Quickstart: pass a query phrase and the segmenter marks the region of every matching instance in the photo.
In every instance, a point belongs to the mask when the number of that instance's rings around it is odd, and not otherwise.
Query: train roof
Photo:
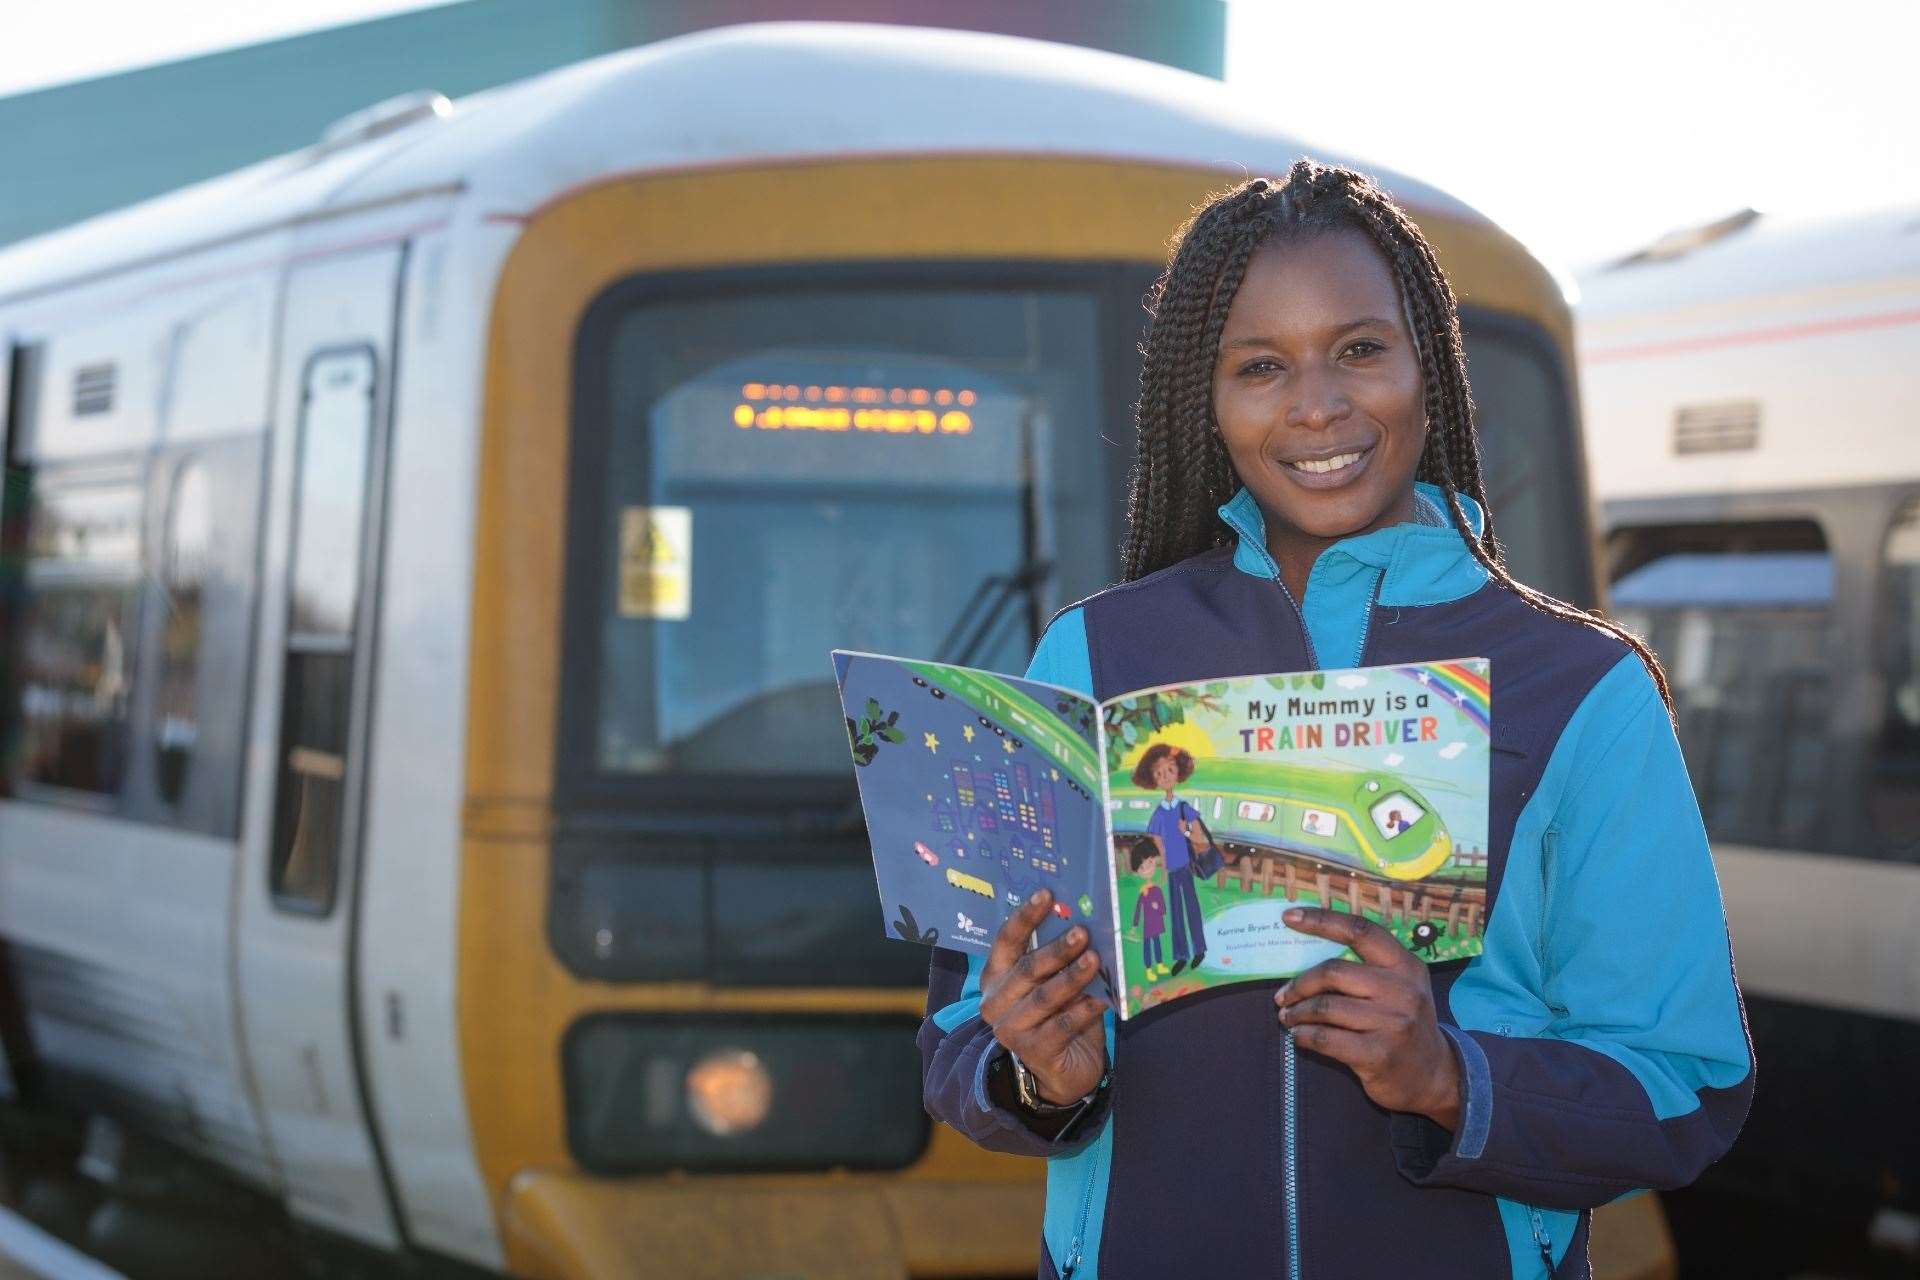
[[[0,249],[0,301],[362,207],[438,190],[467,192],[485,213],[528,213],[572,189],[616,174],[785,160],[927,152],[1052,155],[1147,161],[1218,168],[1226,181],[1253,173],[1278,174],[1302,153],[1367,169],[1405,205],[1484,223],[1465,204],[1424,183],[1309,144],[1266,124],[1215,80],[1125,56],[1014,36],[859,23],[775,22],[717,28],[595,58],[463,98],[448,113],[418,112],[419,119],[350,145],[320,143]]]
[[[1920,356],[1920,203],[1840,216],[1793,219],[1745,216],[1685,232],[1619,265],[1583,275],[1576,321],[1591,489],[1604,505],[1639,500],[1721,501],[1736,495],[1773,495],[1796,512],[1805,509],[1778,495],[1911,482],[1920,472],[1920,436],[1910,429],[1913,371]]]
[[[1579,312],[1583,326],[1702,305],[1881,284],[1901,276],[1920,277],[1920,202],[1837,216],[1786,218],[1746,213],[1700,227],[1683,229],[1635,254],[1579,275]]]

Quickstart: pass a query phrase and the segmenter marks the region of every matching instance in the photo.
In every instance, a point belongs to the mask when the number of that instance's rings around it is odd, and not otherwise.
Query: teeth
[[[1341,455],[1322,461],[1306,461],[1289,464],[1296,469],[1309,472],[1320,473],[1335,471],[1350,465],[1362,457],[1365,451],[1361,451]]]

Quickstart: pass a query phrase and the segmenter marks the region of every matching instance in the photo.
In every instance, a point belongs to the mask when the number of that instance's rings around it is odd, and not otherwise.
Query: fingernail
[[[1287,993],[1290,989],[1290,983],[1281,985],[1283,986],[1276,991],[1275,1000],[1277,1004],[1285,1005]]]
[[[1043,904],[1049,900],[1050,896],[1049,891],[1043,888],[1032,895],[1031,901],[1036,903]]]
[[[1069,932],[1068,940],[1071,944],[1077,945],[1085,941],[1087,935],[1084,929],[1080,927],[1076,927]]]
[[[1297,909],[1290,909],[1284,913],[1283,919],[1287,924],[1291,925],[1300,923],[1304,918],[1304,911]]]

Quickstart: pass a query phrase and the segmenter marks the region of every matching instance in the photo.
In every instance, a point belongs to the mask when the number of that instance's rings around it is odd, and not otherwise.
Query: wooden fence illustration
[[[1448,937],[1473,937],[1481,933],[1486,910],[1485,887],[1428,883],[1413,886],[1290,852],[1222,845],[1222,852],[1238,854],[1237,862],[1222,867],[1215,877],[1215,886],[1225,891],[1231,884],[1246,895],[1257,889],[1267,897],[1279,889],[1287,899],[1298,901],[1303,891],[1313,891],[1322,906],[1344,905],[1352,912],[1372,911],[1387,923],[1444,919]]]

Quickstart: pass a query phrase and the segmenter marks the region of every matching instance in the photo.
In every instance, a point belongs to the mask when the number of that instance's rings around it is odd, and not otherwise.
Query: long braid
[[[1136,460],[1131,481],[1123,576],[1130,581],[1226,542],[1228,534],[1212,513],[1239,485],[1212,418],[1212,373],[1226,317],[1255,250],[1272,239],[1295,243],[1343,227],[1365,233],[1388,263],[1406,305],[1421,368],[1428,435],[1415,475],[1445,492],[1452,524],[1490,577],[1541,613],[1601,629],[1629,646],[1645,664],[1671,717],[1672,695],[1660,660],[1642,638],[1616,623],[1520,583],[1509,574],[1485,491],[1481,453],[1454,293],[1428,241],[1407,215],[1363,173],[1302,159],[1293,165],[1284,184],[1256,178],[1215,195],[1175,233],[1169,265],[1146,296],[1152,321],[1143,354]],[[1459,498],[1464,492],[1481,508],[1483,526],[1476,534]]]
[[[1143,351],[1142,390],[1136,416],[1142,425],[1130,488],[1129,530],[1124,559],[1129,580],[1225,539],[1203,502],[1231,469],[1223,447],[1211,429],[1210,383],[1193,376],[1205,350],[1204,335],[1213,312],[1220,312],[1212,330],[1216,346],[1225,308],[1218,306],[1214,288],[1236,239],[1249,239],[1246,256],[1252,252],[1246,213],[1263,198],[1268,185],[1258,179],[1231,196],[1213,202],[1178,231],[1172,263],[1147,295],[1147,307],[1154,317],[1150,337]]]

